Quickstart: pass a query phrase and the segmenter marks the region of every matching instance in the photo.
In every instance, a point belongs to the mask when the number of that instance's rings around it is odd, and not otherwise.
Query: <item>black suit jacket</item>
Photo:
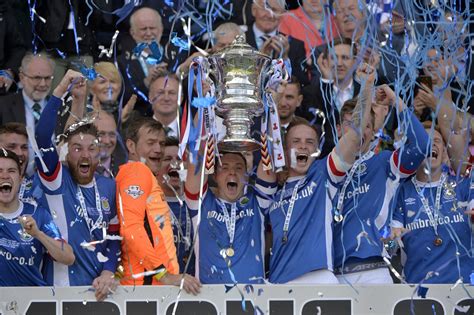
[[[26,116],[25,112],[23,95],[22,95],[21,90],[19,93],[11,94],[4,96],[0,97],[0,124],[2,125],[9,122],[18,122],[26,124]]]
[[[118,55],[117,60],[118,66],[124,81],[124,86],[125,88],[123,102],[123,106],[127,103],[132,94],[137,94],[137,101],[135,108],[141,115],[151,117],[153,114],[151,104],[148,102],[134,91],[133,86],[148,98],[148,88],[144,85],[145,74],[138,59],[136,59],[132,52],[136,44],[136,43],[131,36],[127,34],[122,38],[120,43],[121,53]],[[171,44],[164,46],[164,55],[162,61],[168,64],[167,70],[173,73],[176,71],[178,65],[185,61],[188,55],[186,51],[179,52],[178,48]],[[162,43],[166,44],[164,38]],[[127,68],[129,74],[127,76]]]
[[[337,137],[336,130],[336,124],[339,124],[339,113],[336,106],[333,101],[333,83],[325,83],[321,81],[317,82],[313,81],[312,84],[303,88],[303,98],[302,105],[296,110],[296,115],[304,118],[311,122],[311,121],[315,120],[316,124],[322,125],[322,129],[325,133],[324,139],[324,143],[322,147],[322,156],[328,155],[335,145]],[[314,117],[312,108],[318,109],[324,113],[326,120],[324,124],[322,124],[323,120]],[[360,84],[354,80],[353,82],[354,92],[353,97],[356,97],[360,91]]]
[[[294,38],[289,37],[289,42],[290,48],[288,56],[290,60],[292,69],[292,74],[295,75],[303,86],[309,84],[309,79],[307,71],[307,66],[305,60],[306,59],[305,52],[304,42]],[[249,24],[246,34],[246,40],[248,44],[256,49],[258,49],[256,42],[255,35],[253,31],[253,26]]]

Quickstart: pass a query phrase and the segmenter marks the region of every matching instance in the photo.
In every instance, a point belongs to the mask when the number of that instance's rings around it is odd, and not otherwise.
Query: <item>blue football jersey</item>
[[[172,218],[171,222],[173,230],[174,241],[176,249],[178,261],[181,273],[184,273],[187,261],[190,260],[186,273],[194,275],[195,271],[195,253],[190,258],[190,253],[194,236],[192,225],[191,216],[185,203],[181,206],[176,197],[167,197],[166,200],[172,212]],[[187,218],[189,218],[189,223],[187,222]]]
[[[230,238],[226,227],[224,211],[220,206],[225,206],[230,216],[232,205],[222,200],[218,200],[212,191],[208,189],[204,194],[201,210],[201,215],[195,247],[196,261],[196,275],[203,284],[232,283],[263,283],[264,275],[264,213],[270,204],[270,195],[276,190],[276,186],[257,179],[256,186],[259,192],[249,187],[243,197],[234,203],[236,210],[235,235],[232,248],[234,252],[230,257],[223,253],[230,248]],[[186,193],[186,201],[191,212],[194,228],[196,232],[198,218],[197,207],[198,203],[197,198]]]
[[[333,270],[332,221],[332,199],[337,191],[336,186],[343,178],[345,174],[335,168],[331,153],[325,159],[313,161],[306,175],[300,182],[301,177],[288,179],[284,189],[279,189],[269,210],[269,214],[273,235],[273,244],[270,259],[270,283],[285,283],[295,279],[309,272],[321,269]],[[286,243],[283,241],[284,233],[284,224],[290,201],[295,187],[299,182],[293,210],[288,230]]]
[[[46,249],[41,242],[25,233],[18,220],[24,215],[31,215],[35,220],[39,229],[47,235],[56,240],[61,240],[60,233],[51,216],[47,210],[39,208],[32,204],[20,202],[19,209],[13,213],[9,214],[0,214],[0,269],[2,272],[0,279],[0,286],[43,286],[47,284],[43,277],[40,270],[43,260],[47,255]]]
[[[373,257],[382,257],[384,249],[380,231],[388,225],[391,211],[393,207],[393,199],[400,182],[415,172],[426,156],[428,140],[428,135],[414,114],[401,112],[408,115],[406,121],[410,123],[406,131],[407,140],[403,148],[396,151],[383,151],[376,155],[370,151],[356,161],[338,192],[335,204],[342,199],[342,212],[343,218],[342,222],[334,223],[334,264],[336,268],[344,267],[344,263],[350,263],[351,258],[362,259]]]
[[[102,221],[100,221],[100,214],[97,208],[94,184],[86,185],[79,185],[74,181],[68,167],[58,163],[58,169],[51,178],[40,174],[43,190],[50,210],[55,222],[59,228],[63,237],[71,246],[76,257],[75,264],[67,266],[54,262],[49,262],[45,272],[48,283],[61,286],[91,285],[93,281],[104,269],[115,272],[120,254],[120,240],[108,240],[94,245],[82,246],[86,243],[103,240],[105,235],[117,233],[119,228],[116,212],[115,194],[116,190],[115,181],[109,178],[96,175],[95,178],[100,198],[100,204],[102,215]],[[87,215],[83,214],[78,195],[78,188],[82,192],[87,210]]]
[[[473,209],[474,187],[469,178],[458,179],[454,176],[448,175],[446,184],[442,186],[439,212],[435,219],[434,212],[437,187],[441,185],[439,181],[430,183],[422,183],[417,181],[421,191],[433,212],[432,221],[426,211],[412,181],[407,181],[400,186],[396,207],[394,211],[392,226],[397,227],[405,227],[408,231],[402,238],[406,259],[403,270],[408,283],[418,283],[425,279],[425,283],[455,283],[461,276],[464,282],[470,282],[470,275],[474,270],[474,260],[471,253],[472,243],[472,234],[469,221],[471,217],[463,213],[464,211]],[[438,236],[441,242],[437,239],[433,225],[437,227]],[[436,218],[437,224],[432,224]]]

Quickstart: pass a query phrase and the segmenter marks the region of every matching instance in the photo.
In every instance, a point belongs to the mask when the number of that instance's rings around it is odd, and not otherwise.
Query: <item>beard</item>
[[[68,166],[71,173],[71,175],[75,182],[81,185],[85,185],[90,183],[92,180],[94,176],[98,163],[92,163],[92,161],[89,161],[90,164],[88,172],[86,173],[81,172],[79,167],[80,161],[76,164],[71,163],[73,162],[67,161]]]

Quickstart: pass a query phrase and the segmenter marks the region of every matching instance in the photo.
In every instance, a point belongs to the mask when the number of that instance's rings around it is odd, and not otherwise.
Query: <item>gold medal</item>
[[[232,247],[230,247],[226,249],[226,255],[229,257],[233,257],[235,253]]]
[[[435,246],[439,246],[442,245],[443,241],[442,240],[438,235],[434,240],[434,242],[433,242]]]

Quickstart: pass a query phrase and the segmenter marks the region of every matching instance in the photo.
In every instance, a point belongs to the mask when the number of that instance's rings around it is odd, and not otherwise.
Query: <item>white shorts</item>
[[[391,276],[388,268],[379,268],[377,269],[364,271],[345,274],[336,276],[339,281],[339,283],[344,284],[392,284],[393,280]]]
[[[325,269],[320,269],[322,270],[316,270],[305,274],[295,279],[288,282],[286,283],[289,284],[339,284],[338,280],[333,273],[329,270]]]

